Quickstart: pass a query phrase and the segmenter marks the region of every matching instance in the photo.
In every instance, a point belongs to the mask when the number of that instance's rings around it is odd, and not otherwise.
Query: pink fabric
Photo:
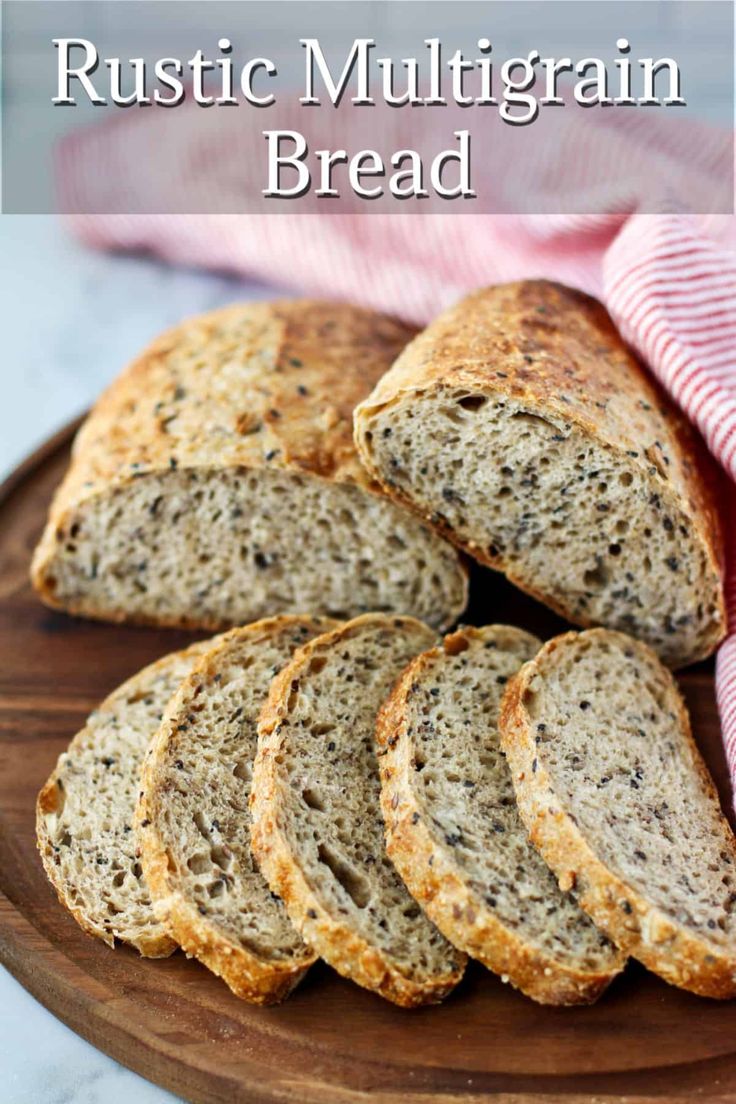
[[[734,216],[649,215],[637,213],[637,195],[606,194],[595,164],[610,163],[612,117],[585,113],[586,155],[571,165],[559,132],[534,153],[543,168],[550,210],[556,206],[555,182],[580,189],[610,214],[522,216],[438,215],[306,215],[237,216],[227,215],[74,215],[76,228],[89,244],[102,248],[150,250],[171,262],[234,271],[309,293],[350,299],[423,322],[467,290],[481,285],[525,277],[547,277],[574,285],[603,299],[622,333],[697,427],[728,477],[721,497],[722,517],[729,530],[727,589],[731,630],[717,657],[717,696],[732,781],[736,781],[736,542],[732,528],[736,523],[736,224]],[[731,165],[728,144],[688,124],[677,133],[688,140],[676,143],[650,119],[643,139],[651,149],[652,172],[672,169],[671,160],[685,173],[696,159],[699,173],[728,181]],[[62,188],[72,209],[95,209],[87,200],[91,166],[105,157],[109,134],[95,130],[67,144],[61,159]],[[152,145],[155,125],[147,116],[125,124],[128,165]],[[181,173],[172,186],[198,195],[202,182],[185,132],[179,158]],[[243,159],[233,127],[226,134],[232,157]],[[124,188],[126,171],[121,161],[115,188]],[[232,178],[223,185],[223,206],[229,201]],[[662,193],[662,210],[667,210],[667,195]]]

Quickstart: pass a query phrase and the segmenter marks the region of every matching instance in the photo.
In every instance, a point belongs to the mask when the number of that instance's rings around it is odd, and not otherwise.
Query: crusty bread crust
[[[268,882],[284,902],[290,917],[306,941],[338,972],[364,987],[403,1007],[415,1007],[439,1002],[447,996],[462,978],[466,959],[459,953],[459,968],[440,978],[428,977],[422,981],[405,976],[394,962],[347,925],[335,918],[322,906],[290,845],[280,822],[282,794],[276,768],[283,741],[280,732],[280,724],[288,715],[292,685],[306,673],[312,660],[371,623],[385,624],[388,620],[384,615],[366,614],[305,644],[274,680],[259,723],[259,748],[254,770],[251,794],[253,850]],[[405,624],[419,624],[410,618],[398,617],[389,620]]]
[[[241,943],[228,938],[214,921],[200,914],[191,900],[171,880],[166,848],[158,827],[159,809],[166,796],[167,779],[164,770],[169,741],[176,730],[183,703],[208,674],[215,673],[230,652],[248,638],[278,633],[287,624],[302,623],[317,628],[318,621],[328,628],[337,624],[329,618],[317,619],[284,615],[235,629],[219,637],[214,647],[204,653],[166,710],[161,726],[153,740],[142,769],[141,788],[135,819],[135,826],[143,870],[150,889],[156,914],[172,936],[189,956],[195,957],[221,978],[238,997],[255,1004],[274,1004],[284,1000],[297,985],[318,956],[306,947],[303,955],[283,960],[265,958],[246,949]]]
[[[645,658],[658,662],[654,652],[647,645],[610,630],[592,629],[583,634],[567,633],[548,641],[537,655],[510,681],[501,704],[500,735],[511,769],[519,810],[535,846],[556,875],[563,890],[574,890],[578,901],[596,923],[618,946],[670,983],[703,996],[722,999],[736,998],[736,956],[697,936],[663,912],[611,871],[596,855],[572,816],[565,810],[565,799],[556,790],[536,747],[531,719],[525,706],[525,695],[534,679],[543,678],[548,663],[555,653],[582,635],[593,640],[617,638]],[[667,674],[677,706],[677,717],[682,736],[689,746],[695,771],[705,792],[718,804],[718,795],[693,738],[688,713],[671,674]],[[736,863],[736,839],[732,844],[732,856]]]
[[[535,948],[499,919],[472,888],[447,849],[437,847],[421,811],[412,782],[415,749],[407,716],[407,704],[414,684],[421,679],[442,652],[437,647],[420,655],[407,667],[380,712],[376,731],[381,769],[381,805],[386,828],[387,852],[415,899],[447,939],[537,1002],[552,1005],[593,1004],[624,966],[627,958],[622,953],[609,972],[575,969],[548,955],[542,948]],[[524,631],[505,626],[490,626],[482,630],[466,627],[446,638],[443,646],[451,655],[460,637],[484,640],[497,631],[528,638]]]
[[[60,768],[58,764],[39,793],[36,808],[36,824],[37,844],[46,874],[55,890],[60,902],[72,915],[82,929],[105,942],[109,947],[114,947],[116,938],[112,932],[98,924],[75,903],[68,884],[64,880],[60,869],[53,860],[53,844],[49,831],[47,817],[56,813],[60,805],[61,794]],[[125,698],[147,687],[158,672],[164,671],[173,660],[191,657],[193,661],[210,647],[214,641],[199,642],[180,652],[165,656],[143,669],[114,690],[97,708],[102,711],[112,707],[116,700]],[[142,956],[156,958],[169,956],[177,947],[177,943],[166,930],[161,930],[158,936],[126,941],[137,948]],[[87,737],[86,725],[71,741],[66,754],[73,757],[77,748],[83,746]]]
[[[186,321],[157,338],[102,395],[76,436],[71,465],[53,500],[45,529],[32,561],[31,582],[46,605],[90,617],[187,628],[220,629],[229,625],[184,614],[180,617],[133,615],[126,608],[99,609],[82,594],[60,597],[55,590],[54,560],[57,549],[71,539],[74,518],[85,504],[151,474],[163,474],[171,471],[278,470],[309,475],[328,484],[349,484],[382,497],[379,485],[370,479],[357,456],[352,435],[352,413],[416,331],[387,315],[340,303],[306,300],[249,303],[225,308]],[[206,359],[211,370],[202,370]]]
[[[406,347],[390,370],[381,378],[370,396],[355,407],[355,444],[366,468],[396,502],[418,513],[443,535],[485,565],[503,572],[513,583],[563,616],[585,626],[595,624],[582,613],[573,617],[565,604],[520,579],[501,551],[491,556],[485,541],[464,540],[441,516],[427,513],[378,467],[373,457],[370,435],[372,419],[385,409],[420,394],[465,389],[468,394],[512,397],[532,413],[554,414],[577,427],[613,455],[643,469],[664,504],[684,512],[706,556],[716,611],[711,638],[702,652],[687,659],[690,663],[711,654],[725,634],[724,539],[716,502],[717,473],[713,462],[685,418],[625,345],[604,307],[597,300],[576,290],[546,280],[531,280],[481,289],[443,313]]]

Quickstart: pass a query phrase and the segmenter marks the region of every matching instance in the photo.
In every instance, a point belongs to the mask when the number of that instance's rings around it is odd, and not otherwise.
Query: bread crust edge
[[[500,737],[509,761],[519,809],[532,841],[565,889],[574,889],[580,905],[615,943],[669,983],[703,996],[722,1000],[736,997],[736,955],[731,956],[692,934],[613,872],[599,859],[553,789],[549,776],[541,761],[535,770],[531,769],[536,753],[531,721],[523,701],[531,680],[553,653],[580,636],[615,636],[661,665],[667,675],[677,706],[679,722],[704,790],[720,805],[715,788],[692,735],[688,713],[673,677],[648,645],[615,631],[599,628],[580,633],[570,632],[553,638],[510,680],[501,704]],[[736,862],[736,840],[732,846]]]
[[[169,883],[167,850],[156,826],[158,769],[166,751],[171,728],[190,680],[195,679],[224,652],[247,636],[278,628],[290,621],[312,620],[290,615],[264,619],[232,630],[216,639],[212,648],[205,650],[167,709],[160,727],[151,744],[142,769],[140,794],[135,816],[135,828],[142,865],[157,916],[187,954],[195,958],[224,981],[235,995],[251,1003],[266,1005],[280,1003],[292,992],[316,960],[318,956],[310,950],[300,957],[287,962],[266,959],[233,942],[217,929],[216,925],[199,916],[189,900]],[[336,624],[332,619],[324,618],[325,624]]]
[[[406,705],[413,684],[442,653],[441,647],[422,653],[407,667],[380,712],[376,731],[381,765],[381,805],[385,823],[387,852],[414,898],[448,940],[536,1002],[549,1005],[593,1004],[625,966],[625,956],[609,971],[586,971],[565,965],[527,943],[501,921],[469,887],[458,868],[432,838],[410,784],[414,748],[407,732]],[[481,630],[462,629],[481,639],[494,625]]]
[[[251,795],[253,851],[271,887],[283,900],[291,919],[307,943],[339,973],[361,986],[404,1008],[440,1003],[455,987],[464,974],[465,956],[458,950],[459,967],[443,977],[421,981],[408,978],[383,954],[346,925],[337,922],[321,904],[311,889],[308,879],[290,848],[279,822],[280,802],[275,759],[281,747],[279,728],[288,711],[288,700],[292,682],[303,674],[313,656],[322,648],[331,646],[346,634],[367,623],[399,621],[421,624],[411,617],[376,614],[365,614],[346,623],[340,628],[313,639],[296,652],[292,660],[274,679],[259,722],[259,746],[254,769]]]
[[[491,558],[481,543],[459,537],[452,527],[416,503],[397,486],[388,481],[375,462],[366,436],[374,413],[428,391],[459,388],[488,396],[499,395],[520,400],[531,412],[563,418],[624,462],[643,467],[640,457],[634,460],[604,426],[544,394],[544,385],[529,378],[490,381],[474,361],[447,367],[440,379],[433,372],[431,362],[422,359],[424,334],[439,324],[439,333],[450,315],[455,325],[466,301],[472,307],[480,296],[497,291],[518,293],[533,283],[542,303],[556,290],[592,305],[606,317],[609,344],[613,336],[625,348],[604,307],[594,299],[562,285],[541,281],[522,281],[476,292],[443,314],[407,345],[387,374],[378,383],[371,394],[356,406],[353,417],[354,441],[359,456],[370,476],[378,482],[386,495],[433,526],[439,534],[485,566],[503,573],[514,585],[573,623],[589,628],[599,624],[581,614],[574,614],[560,601],[523,580],[509,568],[502,554]],[[683,481],[694,503],[693,510],[686,509],[682,497],[666,484],[656,483],[653,490],[686,516],[705,554],[713,579],[718,581],[716,597],[718,621],[707,641],[696,651],[670,664],[678,668],[711,656],[728,631],[724,588],[725,558],[724,533],[713,491],[700,468],[701,454],[705,463],[705,448],[698,448],[697,436],[671,400],[667,399],[673,415],[672,444],[683,460]],[[662,388],[647,374],[638,360],[628,351],[630,369],[648,400],[666,401]],[[547,377],[569,388],[563,365],[552,362],[545,366]]]
[[[76,746],[82,743],[86,736],[88,725],[88,720],[71,740],[67,748],[57,759],[56,765],[38,795],[36,805],[36,841],[45,872],[63,907],[69,912],[83,930],[114,948],[116,940],[136,948],[143,957],[162,958],[170,956],[178,945],[167,931],[162,931],[160,936],[149,939],[138,940],[116,935],[97,924],[81,909],[73,903],[67,887],[59,876],[59,869],[52,861],[52,846],[45,817],[57,807],[61,757],[73,753]],[[149,677],[165,667],[172,659],[190,654],[197,657],[210,643],[206,641],[193,644],[188,648],[166,655],[136,673],[109,693],[96,709],[104,709],[120,696],[136,690]]]

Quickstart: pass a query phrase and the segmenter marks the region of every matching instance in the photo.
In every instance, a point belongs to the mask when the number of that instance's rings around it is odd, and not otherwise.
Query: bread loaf
[[[685,421],[624,346],[604,308],[586,295],[545,281],[528,281],[478,291],[442,315],[412,342],[355,412],[356,443],[368,470],[398,502],[410,507],[485,565],[502,570],[510,580],[579,625],[601,624],[626,631],[649,643],[670,666],[688,663],[712,653],[725,631],[722,579],[722,538],[711,490],[696,463],[696,442]]]
[[[463,628],[445,639],[444,647],[429,650],[410,662],[382,710],[377,728],[382,785],[381,797],[388,853],[416,901],[449,940],[535,1000],[549,1005],[587,1004],[595,1000],[624,965],[625,957],[609,942],[569,895],[558,888],[555,878],[530,842],[517,809],[511,777],[498,737],[498,708],[506,682],[539,650],[540,642],[528,633],[506,626],[492,626],[481,629]]]
[[[411,898],[385,852],[380,807],[380,786],[374,742],[376,713],[407,662],[437,640],[432,630],[412,619],[366,614],[306,644],[273,682],[259,728],[259,744],[252,785],[253,847],[264,875],[306,941],[340,973],[399,1005],[412,1006],[440,1001],[462,977],[465,957],[448,943]]]
[[[503,701],[500,730],[521,813],[532,839],[566,891],[571,889],[595,923],[621,947],[667,981],[707,997],[736,997],[736,841],[721,811],[716,791],[691,735],[688,715],[673,678],[648,647],[620,633],[598,629],[552,639],[510,682]]]
[[[145,760],[136,822],[141,861],[158,917],[176,942],[220,976],[238,996],[255,1003],[272,1004],[286,997],[316,958],[292,926],[280,901],[271,893],[251,853],[248,802],[257,738],[257,720],[271,681],[296,648],[311,637],[335,626],[329,620],[287,616],[262,621],[230,632],[203,655],[173,700]]]
[[[413,333],[385,315],[340,304],[302,301],[238,305],[187,321],[157,339],[102,397],[77,437],[71,466],[56,496],[32,568],[33,583],[46,603],[86,616],[208,629],[240,624],[277,613],[309,611],[342,617],[373,609],[413,613],[437,625],[449,625],[465,607],[466,580],[455,550],[426,526],[379,494],[360,466],[352,441],[352,413]]]
[[[60,899],[83,929],[114,947],[116,938],[137,948],[144,957],[166,957],[177,945],[153,913],[149,889],[138,856],[133,826],[141,765],[146,751],[159,726],[166,706],[209,642],[169,655],[143,670],[112,692],[90,716],[86,724],[60,758],[37,801],[37,840],[44,868]]]

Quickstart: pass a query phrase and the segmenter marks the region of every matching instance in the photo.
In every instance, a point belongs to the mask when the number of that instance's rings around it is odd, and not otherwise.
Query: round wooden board
[[[144,664],[194,638],[183,633],[95,624],[45,610],[26,582],[30,555],[41,528],[50,496],[67,462],[71,428],[50,442],[15,473],[0,492],[0,958],[37,999],[89,1041],[144,1076],[194,1102],[289,1101],[298,1104],[353,1104],[369,1096],[375,1101],[472,1102],[493,1097],[501,1101],[557,1101],[736,1100],[736,1002],[723,1004],[680,993],[633,964],[594,1008],[553,1010],[535,1005],[479,967],[471,967],[459,990],[442,1006],[407,1013],[317,966],[287,1003],[275,1009],[257,1009],[237,1000],[219,980],[180,953],[165,961],[145,961],[124,947],[114,952],[81,931],[61,907],[43,874],[34,839],[34,798],[61,751],[99,699]],[[563,624],[491,573],[478,571],[473,580],[471,622],[510,620],[547,636]],[[725,807],[730,807],[727,776],[720,744],[711,665],[703,665],[681,676],[699,741],[719,785]]]

